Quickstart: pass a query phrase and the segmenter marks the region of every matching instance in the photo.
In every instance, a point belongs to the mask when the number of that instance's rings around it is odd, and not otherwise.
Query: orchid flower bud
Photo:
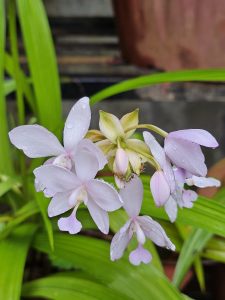
[[[128,157],[125,151],[121,148],[117,149],[114,163],[113,170],[115,174],[121,175],[125,175],[128,167],[129,162]]]

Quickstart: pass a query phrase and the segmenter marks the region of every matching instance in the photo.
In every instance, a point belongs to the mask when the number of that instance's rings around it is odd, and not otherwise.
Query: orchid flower
[[[212,186],[220,187],[220,181],[214,178],[209,177],[207,178],[194,175],[189,172],[174,165],[172,167],[172,163],[167,156],[164,150],[156,140],[151,133],[147,132],[143,132],[144,139],[150,150],[153,156],[156,160],[161,168],[154,173],[151,179],[150,184],[151,191],[155,202],[157,206],[164,206],[165,209],[171,221],[174,222],[177,216],[177,207],[184,208],[182,207],[191,208],[193,205],[193,203],[198,197],[197,193],[191,190],[187,190],[183,187],[185,183],[190,186],[194,185],[202,188]]]
[[[84,203],[87,207],[93,219],[100,231],[107,234],[109,230],[109,226],[108,211],[114,211],[122,206],[122,201],[117,191],[109,184],[102,180],[94,179],[99,169],[99,163],[96,156],[87,151],[81,151],[76,154],[75,161],[76,159],[75,170],[76,174],[67,169],[53,165],[44,165],[34,170],[34,173],[39,182],[44,185],[44,187],[52,192],[53,197],[48,208],[48,213],[49,217],[57,216],[72,209],[71,216],[58,219],[58,226],[61,231],[67,231],[71,234],[76,234],[81,230],[82,226],[80,222],[76,218],[76,212],[81,203]]]
[[[214,148],[218,147],[218,143],[214,137],[208,132],[204,130],[198,129],[188,129],[176,131],[169,133],[165,139],[165,144],[164,148],[167,156],[174,165],[187,171],[196,176],[201,176],[205,177],[207,173],[207,168],[205,164],[205,159],[201,149],[200,145],[205,147]]]
[[[90,130],[86,136],[96,142],[97,146],[101,149],[108,158],[109,166],[115,175],[115,180],[119,188],[123,187],[126,179],[130,177],[132,173],[139,175],[142,169],[143,165],[147,160],[148,155],[149,157],[149,152],[148,148],[143,141],[136,139],[132,138],[133,133],[134,135],[135,130],[134,128],[138,126],[138,115],[139,111],[137,108],[136,110],[123,116],[120,120],[114,115],[100,110],[100,121],[99,123],[100,131],[94,130]]]
[[[77,152],[85,150],[95,154],[98,160],[99,165],[99,169],[102,169],[107,162],[106,158],[97,146],[89,140],[84,138],[89,128],[91,117],[91,112],[88,97],[84,97],[75,103],[70,112],[65,123],[63,135],[64,146],[62,146],[56,136],[45,128],[38,125],[28,125],[18,126],[9,132],[9,137],[13,145],[22,150],[29,158],[49,157],[53,157],[45,162],[48,164],[50,163],[72,170],[74,163],[74,157]]]
[[[157,245],[174,251],[175,247],[169,239],[166,234],[161,225],[148,216],[139,216],[140,211],[143,197],[143,186],[140,178],[135,175],[130,182],[126,183],[125,187],[120,191],[120,195],[123,201],[123,206],[127,213],[129,217],[129,219],[126,223],[114,236],[111,243],[110,252],[111,260],[116,260],[122,257],[125,250],[134,234],[136,234],[138,244],[137,248],[130,253],[129,257],[129,261],[134,265],[138,265],[142,262],[146,264],[150,262],[152,257],[148,250],[143,247],[147,238],[151,240]]]

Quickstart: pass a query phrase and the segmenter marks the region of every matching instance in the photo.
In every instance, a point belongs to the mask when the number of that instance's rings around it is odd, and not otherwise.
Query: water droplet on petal
[[[69,123],[67,123],[66,126],[66,128],[71,129],[73,128],[73,124]]]

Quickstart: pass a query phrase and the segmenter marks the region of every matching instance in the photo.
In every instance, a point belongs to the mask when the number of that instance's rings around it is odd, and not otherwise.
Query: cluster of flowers
[[[68,216],[59,218],[58,223],[59,229],[74,234],[80,232],[82,225],[76,217],[77,208],[82,204],[86,206],[100,231],[107,235],[109,228],[109,222],[108,213],[123,207],[129,216],[129,220],[115,235],[112,240],[110,254],[112,260],[118,259],[122,256],[132,237],[136,235],[138,245],[136,249],[130,253],[129,259],[132,264],[138,265],[142,262],[147,263],[151,262],[151,255],[143,246],[147,238],[152,240],[156,245],[175,250],[174,246],[167,236],[161,225],[148,216],[139,216],[143,197],[143,185],[139,176],[145,163],[149,163],[156,170],[150,181],[150,187],[156,206],[163,206],[171,222],[175,222],[178,207],[184,207],[191,208],[197,197],[197,193],[184,187],[194,185],[198,187],[219,186],[220,182],[213,178],[205,178],[207,171],[200,145],[213,148],[217,147],[218,143],[211,134],[203,130],[197,129],[184,130],[168,133],[157,127],[149,124],[145,125],[138,125],[138,110],[128,113],[119,120],[115,115],[100,111],[100,130],[89,130],[91,118],[91,112],[88,98],[84,97],[75,103],[66,120],[63,135],[63,147],[55,136],[44,127],[37,125],[25,125],[14,128],[9,134],[12,144],[23,151],[29,158],[48,157],[44,164],[34,170],[36,191],[43,191],[46,197],[52,198],[48,208],[49,217],[58,216],[70,210],[73,212]],[[96,178],[98,171],[103,169],[107,163],[114,175],[117,189],[103,180]],[[163,149],[151,133],[146,130],[143,134],[144,141],[132,138],[136,128],[145,128],[156,132],[165,138]]]

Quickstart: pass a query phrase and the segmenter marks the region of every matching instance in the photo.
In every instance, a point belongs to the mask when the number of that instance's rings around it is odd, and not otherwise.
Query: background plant
[[[42,161],[36,160],[31,164],[16,150],[9,145],[8,132],[14,125],[36,122],[46,127],[57,135],[62,127],[60,83],[52,39],[42,1],[22,0],[0,0],[0,198],[1,213],[0,218],[0,259],[1,263],[0,280],[0,299],[12,300],[24,297],[44,297],[48,299],[98,299],[187,299],[178,289],[189,268],[194,264],[196,272],[201,288],[204,289],[204,273],[201,260],[207,258],[225,263],[225,218],[224,214],[225,200],[223,188],[212,200],[200,196],[192,210],[180,210],[175,224],[171,225],[163,209],[155,207],[149,191],[149,178],[142,176],[145,189],[145,196],[142,212],[160,220],[177,249],[179,255],[172,285],[164,274],[162,262],[156,248],[148,241],[153,257],[151,265],[142,265],[137,268],[130,265],[126,256],[115,264],[109,261],[109,243],[105,240],[86,235],[70,236],[59,232],[48,218],[46,212],[48,201],[42,194],[34,192],[32,170]],[[158,73],[125,81],[101,91],[90,98],[92,104],[122,92],[164,82],[193,81],[225,81],[225,70],[207,70]],[[32,249],[47,255],[54,265],[58,266],[59,271],[39,279],[23,282],[26,261],[32,257]],[[17,40],[18,29],[21,31],[29,67],[29,71],[26,75],[20,65]],[[116,232],[125,222],[125,214],[121,211],[111,214],[111,231]],[[15,93],[17,112],[16,116],[7,113],[6,98],[11,92]],[[83,208],[79,217],[87,230],[95,230],[95,226]],[[26,278],[32,270],[32,265],[26,267]],[[9,46],[6,52],[6,31],[8,35]],[[16,15],[18,13],[19,28],[17,28]],[[26,110],[31,112],[27,118]],[[106,177],[109,182],[114,178]]]

